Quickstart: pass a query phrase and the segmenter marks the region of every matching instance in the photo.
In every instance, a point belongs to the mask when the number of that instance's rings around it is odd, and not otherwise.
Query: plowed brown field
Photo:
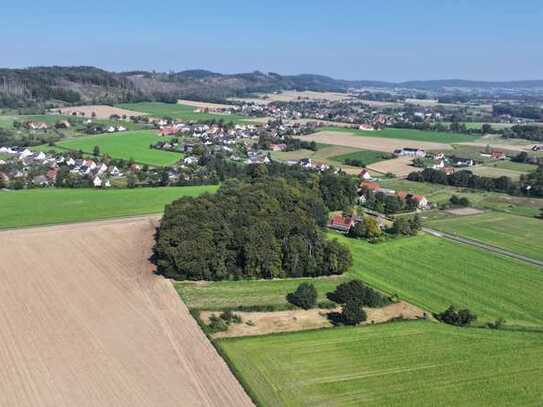
[[[0,234],[0,406],[102,407],[235,406],[248,406],[252,404],[245,392],[190,315],[169,281],[155,275],[148,260],[153,239],[155,217],[7,231]]]

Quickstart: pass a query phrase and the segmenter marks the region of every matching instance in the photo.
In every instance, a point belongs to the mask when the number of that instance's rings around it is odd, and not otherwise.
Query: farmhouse
[[[35,130],[45,130],[49,128],[48,124],[44,122],[40,121],[34,121],[33,120],[25,122],[23,126],[28,129]]]
[[[353,225],[355,224],[355,220],[354,216],[344,215],[340,213],[333,215],[327,226],[332,229],[344,232],[348,232]]]
[[[417,157],[422,158],[426,156],[426,154],[425,150],[416,148],[403,147],[405,148],[395,150],[394,153],[396,156],[400,156]]]
[[[364,169],[359,173],[359,178],[364,180],[368,181],[372,179],[372,177],[369,172],[368,170]]]

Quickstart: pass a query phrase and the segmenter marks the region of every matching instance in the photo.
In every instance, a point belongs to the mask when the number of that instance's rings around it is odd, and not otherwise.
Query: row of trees
[[[508,138],[518,138],[537,141],[543,141],[543,127],[539,126],[531,125],[519,125],[503,130],[503,137]]]
[[[154,252],[159,274],[182,280],[210,280],[276,278],[330,275],[343,273],[351,266],[352,260],[350,250],[336,241],[326,239],[321,229],[327,218],[327,209],[318,189],[303,185],[292,179],[273,178],[264,176],[248,182],[227,181],[216,194],[192,198],[182,198],[167,206],[157,236]]]
[[[459,171],[448,175],[441,171],[429,168],[425,168],[422,172],[413,172],[409,174],[407,179],[411,181],[421,182],[425,182],[469,188],[508,193],[512,194],[519,190],[519,185],[515,183],[508,177],[504,176],[496,178],[482,177],[474,174],[468,170]]]

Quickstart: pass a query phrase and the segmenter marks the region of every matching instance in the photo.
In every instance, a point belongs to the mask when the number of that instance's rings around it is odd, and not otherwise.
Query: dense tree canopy
[[[265,176],[254,179],[250,182],[229,181],[222,186],[216,194],[192,198],[181,198],[166,207],[154,250],[159,273],[171,278],[197,280],[248,279],[314,276],[340,274],[348,269],[352,261],[350,251],[335,240],[327,240],[321,230],[326,218],[326,208],[317,188],[302,185],[298,182],[281,178],[275,179]]]

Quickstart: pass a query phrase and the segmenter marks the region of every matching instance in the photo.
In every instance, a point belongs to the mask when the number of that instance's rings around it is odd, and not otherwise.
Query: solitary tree
[[[98,157],[100,154],[100,147],[97,145],[95,145],[93,149],[93,156]]]

